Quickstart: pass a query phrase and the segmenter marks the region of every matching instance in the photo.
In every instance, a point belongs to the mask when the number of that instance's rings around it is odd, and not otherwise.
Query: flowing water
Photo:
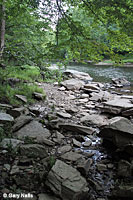
[[[88,64],[84,64],[72,63],[67,66],[67,69],[71,69],[83,72],[87,72],[92,77],[94,81],[103,82],[110,82],[112,78],[117,78],[124,77],[133,84],[133,67],[117,67],[113,66],[97,65],[99,66]]]
[[[101,140],[97,135],[94,139],[90,148],[84,148],[82,147],[81,149],[84,153],[93,154],[92,158],[93,160],[92,170],[90,169],[88,176],[93,181],[100,187],[95,190],[94,191],[94,187],[90,188],[91,193],[94,195],[94,199],[101,198],[99,199],[104,199],[108,200],[111,196],[110,191],[111,193],[111,188],[114,187],[114,182],[115,170],[113,169],[108,169],[106,173],[99,173],[96,168],[98,162],[99,163],[102,159],[104,162],[104,158],[106,161],[107,157],[113,164],[112,156],[105,150],[107,149],[102,146]],[[111,79],[114,78],[121,78],[123,77],[131,83],[131,86],[125,88],[119,89],[119,92],[125,93],[129,94],[128,91],[133,95],[133,67],[124,67],[106,66],[86,65],[74,63],[72,63],[66,68],[68,69],[75,70],[88,73],[93,79],[93,81],[105,83],[111,83]]]

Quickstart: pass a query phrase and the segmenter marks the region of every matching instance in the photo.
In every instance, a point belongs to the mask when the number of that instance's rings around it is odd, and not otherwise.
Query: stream
[[[98,137],[98,133],[93,139],[93,141],[91,147],[87,148],[81,147],[80,149],[83,153],[90,154],[95,154],[92,156],[93,162],[93,163],[92,167],[88,173],[88,182],[90,186],[91,189],[92,199],[94,198],[102,199],[106,200],[111,198],[111,191],[115,186],[115,178],[116,174],[115,163],[116,162],[113,158],[110,152],[104,147],[103,147],[101,138]],[[123,77],[131,83],[131,86],[120,88],[115,89],[116,92],[124,94],[133,95],[133,68],[131,67],[125,67],[105,66],[98,66],[89,64],[89,65],[75,63],[71,63],[71,64],[67,66],[67,69],[80,71],[81,72],[85,72],[89,74],[93,79],[93,81],[104,83],[111,83],[112,78],[121,78]],[[102,160],[106,165],[109,161],[109,165],[112,167],[106,171],[101,171],[99,172],[96,168],[96,167],[98,163],[102,163]],[[88,139],[86,136],[85,138],[86,142]],[[122,198],[116,198],[117,200],[119,199],[120,200]],[[115,199],[114,196],[113,199]]]
[[[124,77],[133,84],[133,67],[117,67],[113,66],[97,65],[99,66],[88,64],[84,64],[72,63],[67,66],[67,69],[71,69],[76,70],[81,72],[85,72],[89,74],[90,74],[94,81],[103,82],[103,83],[107,82],[111,82],[112,77],[113,78],[117,78]]]

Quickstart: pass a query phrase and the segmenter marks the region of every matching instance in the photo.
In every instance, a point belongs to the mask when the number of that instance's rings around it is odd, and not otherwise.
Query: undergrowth
[[[16,94],[26,96],[28,105],[29,104],[34,102],[35,101],[32,97],[34,92],[42,93],[44,96],[45,98],[45,94],[42,88],[39,88],[35,83],[35,81],[39,78],[40,74],[39,68],[38,67],[30,66],[13,67],[11,66],[12,67],[8,67],[5,69],[0,69],[0,102],[3,103],[8,103],[14,105],[20,105],[24,103],[15,97]],[[18,83],[14,83],[13,81],[12,85],[9,81],[9,77],[10,78],[20,79]]]
[[[34,92],[42,93],[44,96],[45,98],[45,94],[42,88],[39,88],[35,82],[52,82],[56,81],[60,83],[62,80],[62,72],[61,74],[60,70],[49,70],[48,67],[40,68],[36,66],[22,65],[24,66],[8,66],[4,69],[0,68],[0,103],[8,103],[14,105],[21,105],[22,103],[21,101],[16,98],[15,97],[16,94],[26,96],[28,105],[29,104],[34,102],[35,101],[32,97]]]

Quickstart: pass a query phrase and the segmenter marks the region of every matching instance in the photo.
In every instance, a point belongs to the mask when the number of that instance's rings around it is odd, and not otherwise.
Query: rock
[[[66,145],[64,146],[63,146],[59,148],[58,149],[58,154],[63,154],[72,150],[72,147],[70,145]]]
[[[76,161],[81,159],[82,157],[82,155],[78,153],[71,151],[69,152],[68,152],[62,155],[61,158],[68,161],[72,162],[76,162]]]
[[[46,153],[46,148],[44,146],[37,144],[25,144],[20,146],[20,151],[21,155],[34,158],[39,158],[37,157],[41,158],[44,158],[48,156],[47,151]]]
[[[61,85],[62,85],[69,90],[77,90],[81,89],[84,85],[84,82],[80,80],[74,79],[69,79],[71,80],[66,80],[62,82],[61,81]]]
[[[101,111],[107,112],[115,114],[119,114],[123,111],[125,111],[133,108],[133,104],[131,103],[129,99],[117,98],[116,99],[109,101],[103,103],[103,106]]]
[[[100,101],[101,102],[110,100],[114,99],[114,95],[106,91],[99,91],[99,93],[97,93],[93,92],[91,95],[90,100],[93,101]]]
[[[50,188],[55,194],[60,196],[63,200],[73,200],[82,199],[86,196],[89,189],[87,188],[87,184],[86,180],[82,177],[78,171],[72,167],[59,160],[57,160],[49,173],[47,178],[46,185],[50,187]]]
[[[30,122],[30,123],[26,125],[18,131],[14,133],[14,136],[18,137],[20,139],[25,138],[27,137],[32,139],[36,139],[38,143],[43,143],[43,138],[44,140],[50,137],[51,135],[48,129],[47,128],[43,128],[42,125],[42,124],[37,121],[34,121]]]
[[[120,85],[125,86],[129,86],[130,84],[131,83],[124,78],[113,78],[112,81],[115,85],[119,87]]]
[[[88,159],[86,160],[83,162],[82,162],[79,164],[77,166],[78,171],[84,176],[88,176],[87,175],[93,162],[92,159]]]
[[[78,109],[73,107],[70,107],[65,109],[67,113],[74,114],[72,113],[77,113],[78,111]]]
[[[11,175],[19,174],[20,170],[19,172],[19,167],[15,165],[13,165],[11,169],[10,174]]]
[[[98,171],[107,171],[107,166],[104,164],[97,164],[97,167]]]
[[[127,145],[129,144],[133,144],[133,124],[130,122],[131,121],[123,117],[115,117],[111,119],[107,122],[110,123],[102,129],[99,134],[99,135],[107,140],[111,141],[112,142],[118,147],[122,147],[122,148]]]
[[[27,103],[27,99],[26,96],[20,95],[15,95],[15,97],[16,97],[20,100],[25,103]]]
[[[60,144],[63,139],[65,138],[64,135],[63,136],[60,132],[56,131],[55,136],[55,138],[53,138],[53,141]]]
[[[25,108],[23,107],[19,107],[21,108],[16,108],[8,110],[7,113],[14,117],[15,118],[19,117],[23,112],[24,114]]]
[[[87,178],[87,180],[92,187],[96,189],[96,191],[102,191],[103,190],[102,185],[98,182],[91,180],[93,179]],[[104,200],[106,199],[100,198],[95,199],[98,200]]]
[[[67,89],[63,86],[58,89],[60,91],[65,91]]]
[[[61,112],[57,112],[57,114],[59,117],[66,118],[70,119],[72,116],[68,113]]]
[[[84,98],[82,99],[86,98],[89,98],[89,95],[87,94],[82,94],[80,98]]]
[[[117,172],[118,176],[123,177],[131,177],[132,175],[131,165],[128,161],[124,160],[120,160],[118,164],[118,174]]]
[[[45,100],[43,99],[47,96],[45,94],[34,92],[33,95],[34,98],[38,100]]]
[[[127,144],[129,145],[125,145],[124,148],[125,152],[126,152],[130,155],[132,156],[133,154],[133,144]]]
[[[122,116],[128,116],[126,117],[131,116],[133,115],[133,108],[132,108],[130,109],[129,109],[125,111],[122,112]]]
[[[108,124],[108,120],[107,116],[103,115],[94,114],[90,115],[91,114],[86,114],[85,116],[80,119],[81,123],[85,124],[86,125],[95,125],[101,127],[99,126],[103,126],[107,124]]]
[[[114,198],[119,198],[128,199],[128,198],[132,199],[133,197],[133,185],[129,186],[131,185],[120,185],[114,189],[112,193],[112,196],[114,196]]]
[[[70,123],[66,123],[62,124],[64,123],[59,123],[58,125],[60,128],[68,130],[73,131],[73,134],[76,135],[77,133],[85,135],[89,134],[89,135],[93,133],[94,133],[95,129],[87,127],[88,126],[75,125]]]
[[[4,138],[0,144],[0,146],[4,149],[8,149],[9,147],[14,148],[15,148],[21,145],[22,144],[24,144],[24,141],[11,138]]]
[[[70,76],[74,78],[76,78],[86,81],[92,81],[92,79],[88,73],[81,72],[74,70],[65,70],[67,71],[63,72],[65,75]]]
[[[27,116],[23,115],[15,119],[15,123],[12,128],[13,132],[17,131],[18,130],[28,123],[34,119],[30,116]]]
[[[29,107],[29,110],[37,116],[39,116],[41,112],[39,108],[37,107]]]
[[[52,195],[44,193],[42,193],[38,195],[38,200],[60,200],[60,199],[55,197]]]
[[[56,144],[50,140],[46,139],[43,139],[43,144],[45,144],[49,146],[54,146]]]
[[[5,113],[0,113],[0,123],[5,123],[14,122],[14,118],[10,115]]]
[[[92,141],[88,138],[83,144],[84,147],[89,147],[92,143]]]
[[[82,104],[84,104],[88,102],[88,98],[83,98],[85,99],[79,99],[79,102]]]
[[[10,171],[11,167],[12,166],[8,164],[4,164],[4,168],[8,171]]]
[[[7,110],[10,109],[14,108],[10,105],[8,104],[1,104],[0,102],[0,108],[3,108]]]
[[[81,143],[75,139],[72,140],[74,146],[79,147],[81,147]]]
[[[91,84],[85,84],[84,88],[89,89],[96,90],[100,90],[100,88],[96,85],[98,84],[89,83]]]
[[[22,81],[20,79],[16,78],[7,78],[8,83],[10,86],[14,86],[16,84],[20,83]]]

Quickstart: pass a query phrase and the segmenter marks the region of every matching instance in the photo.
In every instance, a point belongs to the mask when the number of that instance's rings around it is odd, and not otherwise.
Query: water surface
[[[117,78],[124,77],[133,84],[133,67],[117,67],[113,66],[97,65],[99,66],[88,64],[83,64],[73,63],[68,65],[67,69],[71,69],[83,72],[87,72],[93,79],[93,81],[104,82],[111,82],[112,77],[113,78]]]

